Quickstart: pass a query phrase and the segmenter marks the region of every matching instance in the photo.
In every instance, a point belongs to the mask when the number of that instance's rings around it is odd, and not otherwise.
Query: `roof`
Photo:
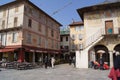
[[[54,19],[49,15],[42,10],[34,4],[28,0],[15,0],[15,1],[1,5],[0,4],[0,9],[3,8],[9,7],[15,4],[19,4],[20,3],[25,2],[29,4],[33,7],[42,12],[47,16],[57,23],[61,26],[63,25]]]
[[[79,25],[83,25],[85,24],[81,21],[74,22],[74,21],[70,24],[68,25],[71,26],[75,26]]]
[[[103,2],[102,3],[91,6],[81,8],[77,9],[77,11],[80,16],[82,20],[84,19],[83,16],[85,12],[95,11],[108,9],[115,8],[119,8],[120,4],[120,0],[107,0]]]

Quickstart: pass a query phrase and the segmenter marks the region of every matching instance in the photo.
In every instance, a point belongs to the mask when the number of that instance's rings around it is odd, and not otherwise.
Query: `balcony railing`
[[[98,40],[99,39],[104,35],[108,35],[108,34],[106,34],[105,29],[106,28],[101,28],[95,32],[92,36],[88,37],[85,41],[86,41],[85,48],[90,45],[94,42]],[[113,32],[114,33],[110,34],[109,35],[119,34],[120,34],[120,27],[114,27]]]
[[[93,35],[89,37],[85,40],[86,42],[85,47],[89,46],[90,45],[94,42],[98,40],[104,33],[105,35],[105,30],[106,29],[102,28],[98,30],[93,34]]]

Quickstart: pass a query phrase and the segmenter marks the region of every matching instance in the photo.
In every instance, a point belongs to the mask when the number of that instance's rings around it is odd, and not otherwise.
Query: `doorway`
[[[105,21],[105,30],[106,34],[113,34],[113,30],[114,32],[113,27],[113,20],[108,20],[110,21]]]

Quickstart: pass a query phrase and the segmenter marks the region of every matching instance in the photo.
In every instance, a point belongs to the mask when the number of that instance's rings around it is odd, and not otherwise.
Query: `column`
[[[24,53],[22,49],[20,49],[19,53],[18,62],[24,62]]]
[[[33,64],[35,64],[35,52],[33,52]]]
[[[109,55],[110,55],[109,59],[110,57],[110,68],[114,67],[113,66],[113,54],[110,50]]]

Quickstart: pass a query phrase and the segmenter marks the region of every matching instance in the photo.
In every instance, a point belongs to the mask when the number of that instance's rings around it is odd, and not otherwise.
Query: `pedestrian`
[[[103,70],[103,66],[104,62],[102,57],[101,56],[99,61],[100,65],[100,70]]]
[[[116,52],[114,58],[114,59],[113,63],[114,61],[113,66],[108,76],[110,78],[113,80],[120,80],[120,53],[118,52]]]
[[[93,68],[94,66],[94,61],[90,61],[89,64],[89,68]]]
[[[51,57],[51,64],[52,68],[54,68],[55,60],[55,58],[53,57]]]
[[[72,61],[72,59],[70,55],[69,57],[69,65],[71,65]]]
[[[75,55],[72,60],[74,66],[75,68],[76,60]]]
[[[48,57],[46,55],[44,61],[45,65],[45,69],[47,69],[48,63]]]

